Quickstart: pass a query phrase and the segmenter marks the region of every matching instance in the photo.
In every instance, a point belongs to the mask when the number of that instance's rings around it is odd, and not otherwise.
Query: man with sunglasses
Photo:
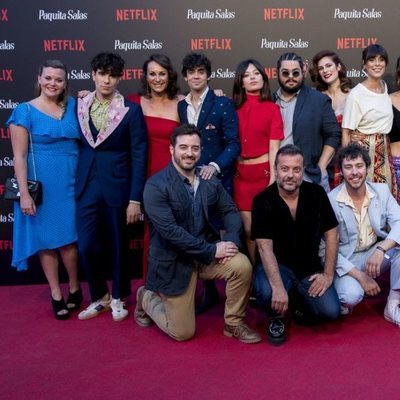
[[[294,144],[303,150],[305,165],[304,180],[322,185],[329,192],[327,167],[340,143],[341,132],[331,105],[331,101],[328,96],[306,86],[304,82],[306,69],[301,57],[294,53],[289,52],[281,55],[277,62],[278,78],[280,87],[277,92],[273,95],[273,99],[280,108],[284,124],[285,139],[281,141],[281,147],[287,144]]]

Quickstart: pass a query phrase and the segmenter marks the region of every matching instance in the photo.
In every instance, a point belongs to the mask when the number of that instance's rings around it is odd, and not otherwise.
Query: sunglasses
[[[280,71],[280,75],[285,78],[289,78],[291,75],[293,78],[297,78],[301,75],[301,71],[297,70],[292,71],[282,70],[284,71]]]

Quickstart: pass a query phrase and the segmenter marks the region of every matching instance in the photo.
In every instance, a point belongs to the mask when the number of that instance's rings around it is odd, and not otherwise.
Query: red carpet
[[[364,301],[351,316],[336,322],[311,328],[292,325],[287,343],[276,348],[264,342],[256,345],[245,345],[223,335],[223,310],[221,306],[197,318],[197,334],[193,340],[183,343],[175,343],[155,327],[141,329],[133,321],[134,295],[128,306],[131,312],[129,319],[118,323],[113,322],[109,312],[89,321],[79,321],[76,316],[66,321],[56,321],[51,312],[48,288],[44,285],[0,287],[1,320],[0,365],[0,398],[4,400],[41,399],[73,400],[100,399],[158,399],[162,400],[183,399],[308,399],[400,399],[399,375],[400,367],[400,329],[386,322],[382,316],[385,300],[384,296]],[[248,322],[262,333],[265,327],[265,317],[258,311],[250,309]],[[133,291],[138,287],[140,281],[133,281]]]

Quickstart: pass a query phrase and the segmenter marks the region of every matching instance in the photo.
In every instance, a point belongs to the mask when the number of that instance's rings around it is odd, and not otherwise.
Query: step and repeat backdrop
[[[33,98],[38,66],[45,59],[60,59],[68,66],[71,94],[75,95],[79,89],[93,89],[90,67],[90,59],[100,51],[116,51],[126,60],[126,67],[118,89],[125,95],[139,91],[142,74],[141,66],[148,56],[154,53],[165,53],[170,57],[177,71],[181,71],[181,61],[185,54],[191,51],[203,52],[213,61],[211,87],[223,89],[227,96],[231,94],[235,69],[240,61],[250,56],[259,59],[265,67],[273,91],[277,88],[276,60],[283,52],[292,51],[309,60],[321,49],[335,50],[347,65],[348,73],[355,83],[363,79],[361,64],[361,50],[369,44],[380,43],[387,49],[391,61],[385,78],[392,91],[395,60],[400,54],[398,31],[400,12],[398,0],[373,1],[369,0],[335,0],[328,2],[316,0],[291,1],[277,0],[211,0],[193,1],[169,0],[157,1],[113,0],[70,0],[66,1],[44,0],[3,0],[0,4],[0,265],[0,284],[19,284],[43,281],[43,275],[36,259],[32,258],[31,267],[27,272],[15,272],[10,265],[12,249],[13,205],[2,198],[6,178],[13,174],[13,161],[9,130],[5,124],[12,111],[19,103]],[[132,229],[130,248],[132,276],[141,275],[142,226]],[[186,91],[185,82],[180,78],[179,82],[182,93]]]

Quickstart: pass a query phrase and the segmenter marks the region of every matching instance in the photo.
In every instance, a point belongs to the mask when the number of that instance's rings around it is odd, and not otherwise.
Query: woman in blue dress
[[[64,64],[57,60],[48,60],[41,65],[37,82],[39,95],[31,101],[18,105],[7,122],[10,128],[13,153],[15,174],[20,188],[20,203],[15,203],[14,212],[13,249],[12,266],[25,271],[28,267],[28,258],[37,253],[51,290],[51,300],[54,314],[57,319],[68,319],[70,311],[79,308],[82,300],[82,295],[78,281],[77,260],[74,187],[78,156],[79,128],[75,113],[75,100],[67,95],[68,84],[67,79],[67,70]],[[43,203],[37,206],[28,192],[27,179],[35,179],[34,169],[37,179],[43,183]],[[58,252],[68,273],[69,281],[69,296],[65,304],[60,286],[58,271]]]

